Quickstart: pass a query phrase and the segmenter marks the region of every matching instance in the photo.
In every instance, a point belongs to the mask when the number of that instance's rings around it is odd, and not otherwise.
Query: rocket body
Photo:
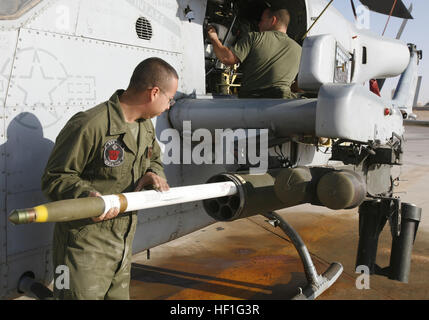
[[[234,195],[237,191],[236,185],[232,182],[223,182],[221,183],[215,183],[172,188],[168,191],[162,192],[150,190],[97,197],[91,197],[56,201],[37,206],[33,208],[13,210],[8,219],[15,224],[71,221],[81,219],[99,216],[104,213],[115,207],[119,208],[121,213],[176,204]]]

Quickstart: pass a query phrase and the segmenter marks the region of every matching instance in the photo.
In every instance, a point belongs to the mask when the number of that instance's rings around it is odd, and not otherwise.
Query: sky
[[[424,104],[429,103],[429,14],[429,0],[402,0],[407,8],[413,3],[412,15],[414,19],[408,21],[407,25],[402,35],[401,40],[407,43],[413,43],[417,45],[418,50],[423,50],[423,60],[421,60],[419,68],[419,75],[423,77],[418,102]],[[370,30],[375,33],[381,35],[383,32],[388,16],[373,12],[371,12],[369,23]],[[332,5],[351,21],[355,21],[351,7],[350,0],[334,0]],[[392,17],[384,35],[395,39],[403,20],[398,18]],[[382,91],[382,97],[390,98],[392,90],[396,87],[399,78],[387,79]],[[355,6],[361,5],[360,0],[354,0]]]

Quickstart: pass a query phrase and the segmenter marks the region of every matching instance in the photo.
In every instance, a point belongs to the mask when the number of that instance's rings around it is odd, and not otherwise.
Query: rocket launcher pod
[[[330,168],[316,167],[311,168],[305,167],[274,169],[264,174],[232,173],[223,173],[208,179],[209,183],[230,181],[236,185],[238,192],[234,195],[204,200],[203,205],[207,213],[217,221],[231,221],[306,203],[324,206],[333,209],[346,209],[357,207],[364,201],[366,194],[366,185],[362,176],[350,170],[335,170]]]
[[[283,208],[285,205],[279,200],[274,191],[275,176],[273,172],[260,175],[229,173],[224,173],[213,177],[208,180],[208,183],[229,181],[235,183],[238,190],[237,194],[230,196],[202,201],[203,205],[207,213],[213,218],[218,221],[231,221]]]

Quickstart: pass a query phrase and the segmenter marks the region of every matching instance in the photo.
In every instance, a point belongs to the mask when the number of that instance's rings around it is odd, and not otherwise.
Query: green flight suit
[[[242,85],[239,92],[239,98],[296,98],[290,88],[298,73],[302,50],[299,44],[282,32],[278,31],[267,31],[265,32],[251,32],[241,39],[230,49],[240,61],[240,70],[243,74]]]
[[[52,201],[82,197],[86,197],[90,191],[97,191],[103,195],[114,194],[134,191],[137,181],[149,170],[164,178],[159,146],[155,138],[155,130],[150,119],[139,121],[139,134],[137,142],[126,122],[119,101],[119,97],[123,90],[118,90],[109,100],[85,112],[81,112],[73,116],[59,134],[42,178],[42,191]],[[60,299],[129,299],[129,290],[132,248],[132,243],[137,224],[137,213],[120,214],[117,218],[95,223],[90,218],[68,222],[56,223],[54,231],[53,248],[54,273],[57,266],[66,265],[69,269],[69,289],[58,289],[54,280],[54,296]]]

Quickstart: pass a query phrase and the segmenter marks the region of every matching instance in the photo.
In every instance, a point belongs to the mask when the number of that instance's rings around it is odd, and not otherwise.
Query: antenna
[[[353,0],[350,0],[352,8],[353,13],[354,15],[356,21],[357,19],[357,15],[356,8],[354,4]]]
[[[384,29],[382,35],[384,36],[386,30],[389,23],[391,17],[396,6],[397,2],[397,0],[395,0],[393,4],[392,8],[389,14],[389,16]]]

